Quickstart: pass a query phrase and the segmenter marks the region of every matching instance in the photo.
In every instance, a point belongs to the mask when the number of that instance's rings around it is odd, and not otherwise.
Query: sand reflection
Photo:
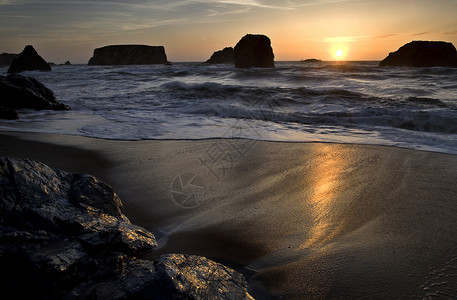
[[[300,248],[317,247],[330,240],[339,233],[338,226],[338,221],[334,216],[337,215],[339,195],[345,184],[344,178],[349,164],[349,160],[348,153],[341,149],[337,149],[324,145],[316,145],[314,151],[316,151],[315,158],[307,176],[306,180],[309,182],[311,191],[309,192],[307,200],[311,209],[310,215],[313,220],[313,225],[309,233],[309,237]]]

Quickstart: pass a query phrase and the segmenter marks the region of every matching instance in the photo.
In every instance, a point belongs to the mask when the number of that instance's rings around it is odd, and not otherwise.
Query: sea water
[[[457,154],[457,68],[442,68],[378,67],[378,62],[276,62],[276,69],[238,69],[231,65],[210,65],[199,63],[176,63],[168,65],[108,66],[73,65],[67,66],[54,66],[52,72],[22,72],[22,76],[32,76],[53,90],[58,100],[70,106],[72,111],[45,111],[19,110],[20,120],[0,120],[0,130],[57,133],[121,140],[167,139],[242,138],[277,141],[335,142],[385,145]],[[0,74],[5,75],[7,68],[0,68]]]

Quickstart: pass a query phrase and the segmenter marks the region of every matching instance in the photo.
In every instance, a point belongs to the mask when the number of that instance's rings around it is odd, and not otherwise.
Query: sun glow
[[[329,49],[330,54],[333,59],[336,60],[340,61],[346,59],[347,57],[349,48],[347,44],[333,44]]]

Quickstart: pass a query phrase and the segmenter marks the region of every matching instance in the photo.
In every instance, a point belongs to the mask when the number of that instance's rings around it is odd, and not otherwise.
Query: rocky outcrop
[[[63,64],[66,65],[72,65],[70,61],[67,61]]]
[[[206,61],[206,63],[213,64],[233,64],[234,62],[234,49],[231,47],[227,47],[222,50],[217,51],[213,53],[209,60]]]
[[[379,66],[401,66],[424,67],[433,67],[437,66],[446,67],[457,67],[457,53],[456,49],[452,43],[431,41],[413,41],[399,48],[397,51],[391,53],[383,60],[379,64]]]
[[[238,42],[234,49],[235,67],[240,68],[260,67],[261,68],[274,68],[274,56],[273,51],[270,40],[267,36],[263,35],[257,35],[247,34]]]
[[[17,58],[18,58],[19,55],[17,54],[4,53],[0,54],[0,67],[9,66],[10,66],[13,60]]]
[[[154,248],[157,244],[153,235],[142,227],[132,224],[122,212],[122,203],[111,187],[92,176],[72,174],[51,168],[40,162],[26,159],[0,158],[0,263],[4,277],[0,282],[3,299],[171,299],[250,299],[244,277],[233,270],[203,257],[173,254],[161,256],[152,261],[140,260],[138,256]]]
[[[51,67],[36,51],[31,45],[27,45],[17,58],[13,60],[7,73],[18,73],[24,71],[31,71],[35,70],[46,71],[51,71]]]
[[[26,77],[16,74],[12,74],[7,76],[0,76],[0,95],[2,95],[0,99],[0,108],[11,111],[12,110],[28,108],[38,110],[70,110],[70,107],[58,101],[57,100],[53,92],[37,80],[31,77]],[[0,114],[1,119],[2,114]]]
[[[300,62],[309,63],[320,63],[323,61],[319,59],[315,59],[311,58],[312,59],[305,59],[300,61]]]
[[[166,64],[168,63],[164,47],[162,46],[133,45],[113,45],[111,46],[107,46],[95,49],[93,57],[88,62],[89,65],[128,65],[151,64]]]

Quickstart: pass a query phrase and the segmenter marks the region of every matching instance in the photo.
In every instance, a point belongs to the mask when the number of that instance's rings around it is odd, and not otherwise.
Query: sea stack
[[[9,67],[11,65],[12,61],[18,57],[18,54],[5,53],[1,53],[3,54],[0,54],[0,67],[7,66]]]
[[[93,57],[88,62],[89,65],[129,65],[152,64],[165,64],[169,63],[163,46],[133,45],[111,45],[95,49]]]
[[[437,41],[413,41],[407,44],[406,44],[394,52],[392,52],[383,60],[378,65],[382,67],[387,66],[400,66],[423,67],[433,67],[437,66],[444,67],[457,67],[457,53],[456,49],[452,43]]]
[[[7,73],[18,73],[24,71],[31,71],[35,70],[46,71],[51,71],[51,67],[36,51],[31,45],[27,45],[17,58],[13,60]]]
[[[270,40],[267,36],[263,35],[259,35],[247,34],[238,42],[234,49],[235,67],[240,68],[260,67],[261,68],[274,68],[274,55]]]
[[[206,63],[213,64],[233,64],[234,62],[234,51],[233,47],[227,47],[222,50],[217,51],[213,53],[209,60],[206,61]]]

